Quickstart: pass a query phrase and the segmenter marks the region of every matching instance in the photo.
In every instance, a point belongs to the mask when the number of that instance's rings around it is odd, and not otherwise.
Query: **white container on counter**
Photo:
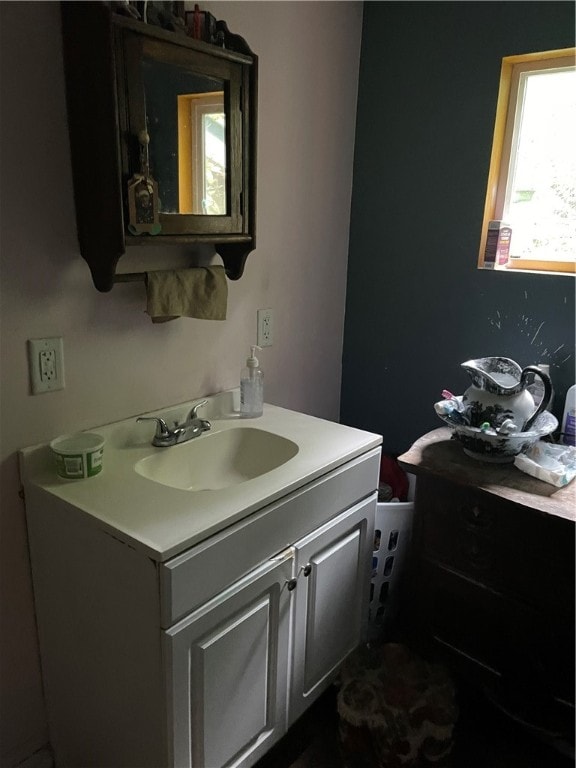
[[[63,435],[51,441],[50,446],[55,456],[57,473],[61,477],[65,479],[82,479],[95,476],[102,471],[104,440],[98,433],[85,432],[69,435]]]

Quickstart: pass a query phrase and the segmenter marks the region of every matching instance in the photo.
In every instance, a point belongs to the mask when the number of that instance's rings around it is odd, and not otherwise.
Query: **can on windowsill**
[[[510,258],[510,246],[512,231],[511,227],[507,224],[500,220],[489,220],[488,226],[484,258],[484,268],[491,269],[505,266]]]

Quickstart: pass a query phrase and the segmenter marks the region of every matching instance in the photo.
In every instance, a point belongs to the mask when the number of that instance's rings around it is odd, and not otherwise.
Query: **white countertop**
[[[25,491],[30,485],[61,499],[122,540],[156,560],[164,561],[354,458],[380,445],[382,436],[266,404],[263,416],[255,419],[241,419],[233,411],[232,400],[237,394],[232,391],[213,397],[200,415],[211,420],[212,433],[226,429],[256,427],[290,439],[299,446],[298,453],[283,465],[256,478],[219,490],[188,491],[160,484],[138,474],[134,468],[137,461],[158,452],[177,451],[187,444],[160,449],[150,445],[155,425],[138,423],[132,418],[90,430],[103,436],[106,440],[102,472],[97,476],[82,480],[64,480],[57,477],[53,453],[47,444],[23,449],[20,455],[21,473]],[[195,401],[145,414],[165,417],[167,422],[183,419]],[[202,441],[204,434],[194,440]]]

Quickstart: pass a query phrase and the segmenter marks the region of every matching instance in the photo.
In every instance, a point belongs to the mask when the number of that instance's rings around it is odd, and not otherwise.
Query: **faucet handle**
[[[197,410],[208,402],[207,399],[203,399],[197,403],[192,407],[188,417],[189,422],[190,421],[194,419],[198,419],[199,418],[197,412]]]
[[[163,418],[157,417],[138,417],[136,422],[149,421],[156,421],[156,427],[155,438],[167,438],[171,434],[169,429],[166,423]]]

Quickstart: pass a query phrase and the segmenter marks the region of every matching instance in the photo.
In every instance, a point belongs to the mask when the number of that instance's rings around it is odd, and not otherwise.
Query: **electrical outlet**
[[[273,340],[273,316],[272,309],[261,309],[257,311],[257,345],[263,347],[272,346]]]
[[[32,394],[37,394],[64,389],[63,344],[62,337],[44,339],[32,339],[28,341],[28,354]]]

